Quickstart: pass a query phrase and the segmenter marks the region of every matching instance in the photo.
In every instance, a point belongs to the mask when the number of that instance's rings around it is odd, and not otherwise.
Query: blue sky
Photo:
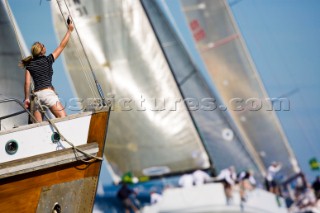
[[[259,73],[270,97],[278,97],[289,93],[291,108],[289,112],[282,111],[278,113],[279,117],[289,141],[295,152],[302,168],[308,175],[310,180],[320,173],[309,170],[308,161],[311,157],[316,157],[320,160],[320,114],[320,75],[319,71],[320,65],[320,0],[314,0],[304,1],[300,0],[229,0],[233,14],[239,27]],[[49,1],[45,0],[30,0],[26,1],[16,0],[8,0],[19,25],[28,47],[35,41],[41,41],[46,45],[48,54],[56,48],[58,43],[56,39],[52,24]],[[180,12],[178,0],[167,0],[170,11],[175,19],[188,50],[192,53],[198,66],[204,71],[204,67],[195,51],[192,40],[183,16]],[[60,96],[66,101],[73,96],[67,78],[63,71],[62,60],[58,59],[54,66],[54,84]]]

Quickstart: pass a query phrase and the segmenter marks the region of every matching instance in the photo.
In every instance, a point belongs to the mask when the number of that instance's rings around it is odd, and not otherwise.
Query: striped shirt
[[[26,68],[30,73],[33,79],[35,87],[35,91],[43,89],[48,87],[52,87],[52,80],[53,70],[52,65],[54,62],[54,58],[52,54],[48,55],[50,56],[40,56],[33,59],[32,60],[26,67]]]

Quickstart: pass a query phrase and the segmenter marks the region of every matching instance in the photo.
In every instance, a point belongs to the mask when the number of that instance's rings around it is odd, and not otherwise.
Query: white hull
[[[30,125],[23,126],[13,129],[6,131],[0,131],[0,163],[3,163],[28,157],[38,155],[55,151],[60,150],[66,148],[70,148],[71,146],[65,142],[61,140],[55,143],[53,143],[51,138],[53,133],[56,132],[51,125],[48,125],[48,122],[43,122]],[[71,142],[76,146],[82,145],[87,143],[89,129],[91,116],[92,112],[82,113],[83,114],[72,115],[62,119],[52,119],[56,124],[59,130],[66,139]],[[18,147],[17,152],[13,154],[8,154],[5,149],[6,143],[12,140],[17,141]]]
[[[226,213],[247,212],[245,213],[284,213],[288,212],[283,198],[279,198],[277,199],[275,195],[260,189],[256,189],[248,193],[248,197],[247,202],[241,204],[239,193],[235,191],[231,205],[226,205],[226,198],[222,184],[216,183],[208,184],[200,186],[196,186],[188,188],[180,188],[166,189],[163,194],[163,199],[158,203],[152,206],[145,207],[143,211],[145,213],[209,213],[213,212]]]

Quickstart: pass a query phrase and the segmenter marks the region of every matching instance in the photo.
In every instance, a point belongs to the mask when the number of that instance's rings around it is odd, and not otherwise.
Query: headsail
[[[22,49],[20,49],[16,37],[15,29],[18,31],[18,29],[14,27],[9,15],[10,13],[13,19],[9,6],[5,0],[1,0],[0,3],[0,69],[0,100],[14,98],[22,101],[24,97],[24,70],[23,70],[17,66],[22,57],[21,54]],[[25,113],[9,118],[0,121],[0,130],[9,129],[20,125],[27,124],[28,120],[28,115]],[[0,104],[0,117],[24,111],[17,103],[11,102],[9,103],[4,103]],[[23,41],[20,39],[21,45],[23,45]]]
[[[240,169],[245,169],[249,168],[258,171],[258,167],[247,151],[230,125],[225,115],[217,107],[218,103],[212,94],[201,75],[192,61],[176,33],[159,7],[155,0],[142,0],[143,4],[157,36],[174,74],[177,82],[185,98],[189,98],[196,103],[197,107],[193,107],[190,103],[189,108],[195,121],[197,128],[201,135],[208,153],[214,164],[215,169],[220,170],[233,165]],[[256,172],[257,175],[261,172]]]
[[[291,174],[298,169],[296,160],[290,147],[272,106],[272,101],[270,101],[241,38],[241,37],[225,0],[180,0],[185,15],[188,21],[190,30],[193,34],[198,50],[203,60],[210,75],[212,84],[221,96],[224,103],[228,108],[229,115],[237,127],[247,147],[252,147],[251,152],[255,156],[257,161],[261,161],[266,168],[273,161],[277,161],[282,162],[284,173]]]
[[[81,38],[84,42],[90,60],[94,61],[95,66],[94,70],[104,90],[111,87],[116,96],[113,114],[110,118],[105,154],[113,169],[120,174],[131,170],[136,176],[147,175],[156,175],[209,167],[209,160],[190,116],[185,106],[178,88],[148,20],[140,2],[127,0],[122,1],[114,0],[90,0],[86,1],[69,1],[63,10],[66,12],[70,11]],[[77,94],[81,99],[93,96],[89,92],[82,89],[82,80],[76,74],[72,74],[73,70],[68,69]],[[56,7],[52,8],[58,35],[61,36],[64,30],[62,28],[64,20],[59,19],[60,15]],[[77,66],[75,54],[65,54],[67,67]],[[76,43],[68,48],[70,52],[75,51]]]

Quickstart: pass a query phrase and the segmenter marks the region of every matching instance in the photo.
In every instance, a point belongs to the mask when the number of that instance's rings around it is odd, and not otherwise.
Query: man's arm
[[[62,51],[63,51],[67,44],[70,38],[71,34],[72,30],[73,32],[74,27],[72,22],[70,22],[70,24],[68,26],[68,30],[61,42],[59,46],[56,48],[52,54],[55,60],[59,57]]]
[[[29,96],[30,92],[31,76],[29,71],[27,69],[25,72],[25,80],[24,91],[25,95],[24,106],[25,108],[29,108],[30,102]]]

